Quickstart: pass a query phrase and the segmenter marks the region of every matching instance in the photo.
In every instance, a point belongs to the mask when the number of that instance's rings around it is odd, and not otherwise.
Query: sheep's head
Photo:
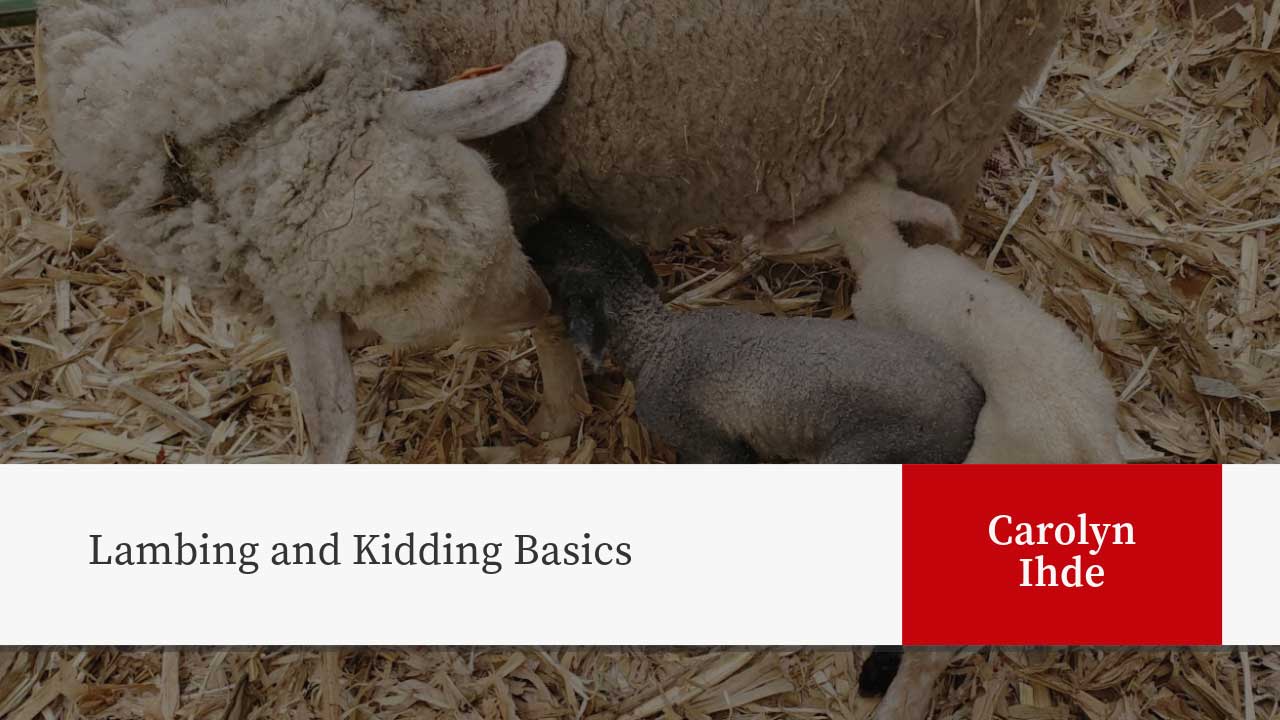
[[[155,273],[179,274],[248,310],[262,302],[294,302],[307,313],[344,312],[394,340],[439,342],[470,333],[468,327],[528,324],[546,308],[546,296],[521,254],[511,227],[505,196],[485,159],[462,143],[527,121],[551,100],[563,77],[567,57],[561,44],[549,43],[527,51],[499,72],[427,90],[410,91],[418,72],[397,32],[359,4],[310,0],[52,0],[48,14],[50,109],[62,158],[127,258]]]
[[[550,101],[565,74],[566,52],[557,42],[534,47],[497,73],[429,90],[411,91],[418,73],[399,34],[366,6],[335,0],[50,0],[44,6],[48,107],[61,160],[126,258],[154,273],[186,275],[193,285],[250,312],[267,306],[286,345],[313,442],[327,461],[344,458],[355,429],[354,380],[342,340],[343,315],[393,341],[431,343],[478,338],[535,322],[549,301],[515,238],[504,193],[485,159],[461,142],[501,131],[529,119]]]
[[[563,319],[569,337],[581,356],[597,370],[602,364],[609,333],[610,298],[618,293],[652,293],[658,281],[651,265],[642,251],[615,238],[585,214],[577,210],[565,209],[529,229],[522,241],[536,271],[551,294],[553,311]]]
[[[547,295],[514,239],[505,193],[492,176],[486,159],[460,142],[490,136],[531,118],[551,100],[565,74],[566,54],[562,45],[552,42],[528,50],[498,72],[426,90],[390,94],[383,105],[391,135],[406,133],[420,142],[395,142],[387,149],[396,157],[383,165],[391,172],[381,172],[367,182],[385,185],[389,197],[411,176],[416,186],[406,206],[395,210],[393,216],[416,218],[424,231],[441,239],[424,247],[442,252],[436,260],[418,253],[412,259],[422,270],[391,293],[365,294],[366,303],[350,311],[358,324],[375,329],[389,339],[431,344],[454,339],[475,343],[536,322],[548,309]],[[455,276],[473,267],[471,288],[452,299],[440,295],[460,289],[453,281],[440,282],[442,270]],[[499,243],[468,241],[477,236],[503,240]],[[442,317],[441,311],[459,313],[456,321]],[[415,156],[408,148],[419,147],[425,153]]]

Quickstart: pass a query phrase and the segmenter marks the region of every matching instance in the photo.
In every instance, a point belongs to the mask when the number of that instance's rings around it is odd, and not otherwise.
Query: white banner
[[[351,466],[6,466],[0,472],[4,481],[0,557],[5,579],[0,598],[0,645],[756,645],[897,644],[901,638],[901,475],[899,467],[839,467]]]
[[[1223,643],[1229,645],[1280,645],[1280,520],[1280,467],[1273,465],[1231,465],[1223,467]]]

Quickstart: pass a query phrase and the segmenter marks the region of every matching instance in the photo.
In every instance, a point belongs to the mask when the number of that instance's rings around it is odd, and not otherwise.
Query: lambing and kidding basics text
[[[456,539],[451,532],[350,534],[345,539],[336,531],[320,542],[237,542],[210,538],[209,533],[189,534],[178,532],[162,539],[143,541],[110,541],[101,534],[89,534],[90,566],[178,566],[182,567],[231,566],[244,575],[254,575],[264,566],[336,566],[341,565],[407,567],[478,567],[485,575],[497,575],[508,563],[518,566],[588,566],[603,567],[626,566],[632,563],[630,542],[600,541],[587,532],[570,542],[548,541],[530,534],[516,534],[504,541],[476,541]]]

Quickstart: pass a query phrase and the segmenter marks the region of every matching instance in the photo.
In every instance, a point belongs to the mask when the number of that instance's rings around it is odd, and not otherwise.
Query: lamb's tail
[[[903,249],[903,242],[898,226],[911,225],[933,229],[943,234],[948,242],[954,246],[961,237],[961,228],[955,213],[947,204],[901,188],[896,171],[888,162],[878,161],[854,188],[853,202],[863,205],[862,214],[879,221],[871,223],[864,241],[865,252],[873,256],[884,252],[900,253]]]

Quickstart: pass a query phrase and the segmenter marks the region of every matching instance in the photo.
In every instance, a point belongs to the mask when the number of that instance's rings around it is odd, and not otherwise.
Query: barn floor
[[[265,719],[382,720],[453,718],[464,720],[612,720],[732,718],[739,720],[865,720],[874,704],[859,698],[851,684],[865,652],[856,650],[658,651],[574,649],[438,650],[397,649],[330,651],[299,649],[225,650],[94,650],[0,650],[0,716],[10,720],[54,719],[237,720]],[[989,649],[964,653],[936,689],[931,717],[937,720],[1274,720],[1280,713],[1280,650],[1205,651],[1055,650]]]

